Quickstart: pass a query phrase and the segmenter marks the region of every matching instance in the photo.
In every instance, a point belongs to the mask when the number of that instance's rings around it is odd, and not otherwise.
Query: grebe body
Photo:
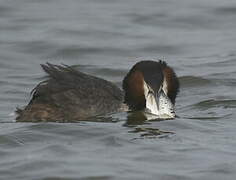
[[[69,66],[63,65],[55,65],[48,63],[44,65],[41,65],[43,69],[48,75],[48,79],[38,84],[32,91],[32,97],[28,105],[23,109],[17,109],[17,122],[47,122],[51,121],[56,122],[69,122],[81,120],[85,120],[90,117],[108,113],[121,111],[126,104],[130,110],[135,111],[143,110],[148,113],[154,114],[161,117],[163,114],[167,115],[171,118],[175,117],[174,107],[176,96],[179,90],[179,83],[177,77],[172,68],[170,68],[164,61],[140,61],[134,65],[125,77],[123,81],[123,91],[112,83],[103,79],[83,73]]]

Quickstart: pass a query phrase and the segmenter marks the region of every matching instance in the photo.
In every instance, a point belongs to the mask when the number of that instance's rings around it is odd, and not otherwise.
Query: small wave
[[[8,15],[15,10],[13,9],[15,8],[13,8],[9,6],[2,6],[1,4],[0,9],[0,13],[1,17],[3,17]]]
[[[125,14],[125,16],[131,18],[131,21],[135,23],[145,25],[150,24],[154,25],[152,24],[159,24],[156,22],[159,22],[163,20],[163,19],[167,19],[168,17],[166,13],[154,13],[148,14],[132,13],[127,13],[129,14]]]
[[[52,57],[57,57],[72,58],[72,59],[76,57],[77,58],[81,56],[95,54],[114,54],[112,55],[116,54],[120,55],[121,54],[127,54],[128,52],[127,50],[123,49],[116,48],[102,47],[96,47],[74,46],[69,46],[67,47],[59,48],[53,55],[52,53]]]
[[[208,100],[202,101],[193,105],[194,107],[202,109],[205,109],[217,107],[230,108],[236,108],[236,100],[218,100],[210,99]]]
[[[226,78],[222,79],[213,79],[211,80],[218,84],[226,86],[230,86],[235,87],[236,85],[236,79],[229,78]],[[219,75],[224,76],[222,75],[226,76],[227,76],[226,72],[225,74],[215,74],[212,76],[221,76]],[[229,77],[229,72],[228,75]]]
[[[216,14],[227,15],[236,15],[236,7],[222,7],[214,9],[214,13]]]
[[[165,53],[170,54],[177,54],[182,52],[182,50],[179,46],[169,45],[163,45],[155,44],[151,44],[140,48],[137,48],[137,51],[144,51],[150,53],[157,53],[161,54]]]
[[[233,114],[225,114],[227,115],[219,116],[200,116],[188,117],[184,117],[188,119],[192,119],[195,120],[193,119],[200,120],[214,120],[226,118],[231,116]]]
[[[200,77],[192,76],[181,76],[183,77],[179,77],[180,82],[182,87],[198,86],[200,86],[209,85],[211,82],[211,80]]]
[[[50,42],[38,40],[39,41],[29,41],[25,42],[19,41],[15,42],[14,49],[20,52],[28,53],[33,54],[50,54],[50,52],[53,52],[57,49],[55,48],[59,48],[58,45],[55,44]]]

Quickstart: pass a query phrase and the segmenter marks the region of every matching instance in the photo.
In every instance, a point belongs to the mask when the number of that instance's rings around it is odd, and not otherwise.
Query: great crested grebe
[[[81,72],[67,65],[55,65],[48,63],[44,65],[41,65],[43,69],[48,75],[48,79],[38,84],[32,91],[32,98],[27,106],[23,109],[17,109],[17,121],[35,122],[44,121],[51,121],[66,122],[82,120],[94,116],[114,112],[122,111],[122,106],[127,105],[130,111],[143,111],[147,113],[153,114],[160,118],[163,117],[174,118],[175,116],[174,106],[176,97],[179,90],[179,82],[174,70],[163,61],[140,61],[134,65],[125,77],[123,81],[123,88],[124,92],[112,83],[103,79],[92,76]]]

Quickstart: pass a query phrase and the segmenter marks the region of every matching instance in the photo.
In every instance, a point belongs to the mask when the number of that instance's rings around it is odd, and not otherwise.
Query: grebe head
[[[171,68],[163,61],[155,62],[157,61],[140,61],[134,65],[125,77],[123,81],[123,88],[125,92],[125,102],[131,110],[144,110],[149,113],[159,116],[161,119],[162,117],[169,118],[174,118],[175,116],[174,106],[176,97],[179,90],[179,82],[177,77],[172,68]]]

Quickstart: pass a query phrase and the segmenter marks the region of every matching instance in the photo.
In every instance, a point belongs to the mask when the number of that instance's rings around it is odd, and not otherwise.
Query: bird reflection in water
[[[174,134],[174,132],[161,130],[158,128],[149,127],[145,127],[145,125],[148,125],[152,123],[153,122],[168,120],[171,120],[169,119],[160,119],[151,117],[147,117],[147,113],[146,115],[143,111],[138,111],[134,112],[130,112],[127,117],[127,119],[124,125],[124,126],[132,128],[133,129],[128,132],[131,133],[135,133],[140,134],[140,136],[139,138],[161,138],[170,137],[168,136]],[[147,118],[151,118],[150,120]],[[134,138],[137,139],[139,139],[138,138]]]

